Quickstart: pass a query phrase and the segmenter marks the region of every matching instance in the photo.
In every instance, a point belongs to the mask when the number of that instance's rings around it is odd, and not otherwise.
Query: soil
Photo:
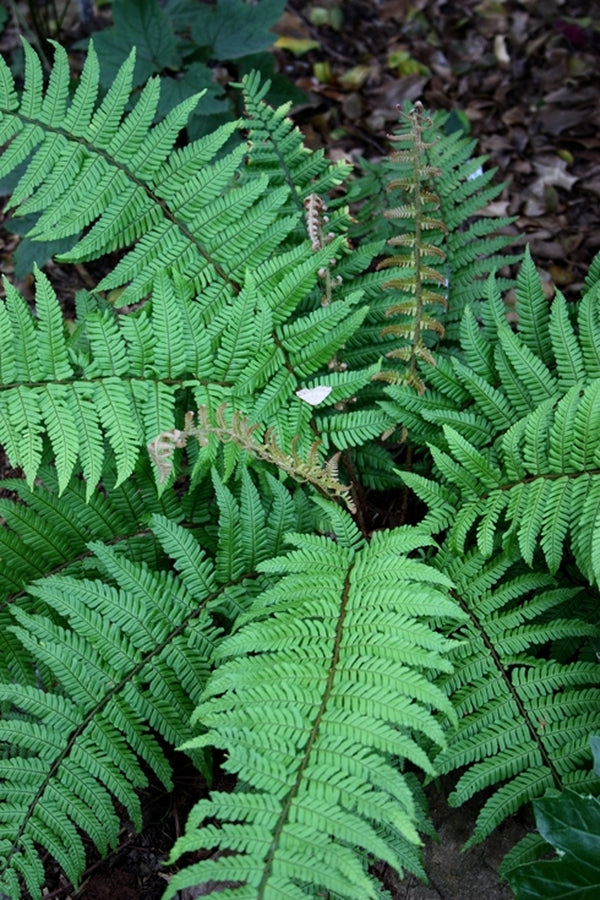
[[[523,235],[543,276],[574,297],[600,244],[600,81],[600,2],[596,0],[418,0],[314,0],[308,3],[291,0],[278,27],[277,68],[306,93],[306,101],[295,106],[294,115],[312,147],[324,147],[335,158],[381,157],[386,151],[386,136],[397,120],[396,105],[420,99],[427,108],[460,111],[481,152],[489,155],[505,188],[488,210],[490,214],[518,216],[513,232]],[[497,879],[502,857],[530,826],[526,814],[507,821],[492,838],[464,854],[460,852],[483,801],[474,801],[455,811],[445,803],[452,784],[443,783],[427,791],[439,843],[427,839],[425,853],[428,886],[409,876],[400,881],[389,871],[384,878],[394,900],[508,900],[513,894]],[[90,865],[77,892],[49,868],[46,900],[159,900],[169,875],[162,865],[177,834],[182,831],[187,810],[204,788],[184,767],[178,774],[177,802],[160,791],[149,792],[145,805],[147,826],[138,836],[124,823],[119,849],[101,862],[90,856]],[[97,281],[95,267],[68,269],[51,262],[46,269],[63,296]],[[0,229],[0,257],[3,271],[11,274],[17,237]],[[0,36],[0,50],[9,55],[17,45],[19,30],[13,23]],[[62,40],[66,44],[82,34],[78,21],[67,16]],[[27,20],[32,3],[19,2],[15,5]],[[109,7],[102,7],[96,24],[109,21]],[[300,53],[300,40],[314,42],[311,50]],[[18,286],[28,292],[28,280]],[[193,891],[178,900],[191,900]]]

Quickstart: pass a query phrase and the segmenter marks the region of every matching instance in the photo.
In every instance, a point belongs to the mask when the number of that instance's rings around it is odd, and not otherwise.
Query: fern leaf
[[[115,845],[121,823],[113,802],[119,801],[139,828],[142,818],[136,789],[147,783],[145,769],[149,767],[168,788],[172,775],[162,746],[179,744],[191,737],[190,714],[197,702],[219,637],[208,612],[208,605],[232,621],[249,606],[249,598],[266,584],[255,570],[237,566],[235,579],[209,556],[191,533],[163,515],[154,514],[145,539],[162,551],[148,565],[125,533],[127,524],[118,511],[128,506],[130,534],[141,531],[139,518],[161,509],[154,493],[149,508],[142,509],[140,484],[118,488],[106,499],[97,494],[87,506],[81,483],[72,497],[68,488],[62,496],[17,482],[22,495],[36,510],[14,503],[11,524],[16,530],[19,516],[30,528],[23,536],[23,548],[31,553],[52,546],[37,570],[65,568],[64,574],[52,574],[30,587],[32,601],[12,605],[6,633],[24,649],[31,676],[17,683],[10,677],[0,682],[0,700],[4,713],[0,728],[3,751],[0,785],[0,890],[15,900],[22,895],[22,878],[32,896],[39,896],[45,876],[41,858],[49,853],[76,886],[86,865],[82,836],[88,836],[103,853]],[[283,541],[278,529],[265,528],[266,509],[279,510],[278,517],[293,527],[314,525],[280,484],[262,500],[245,471],[236,497],[224,487],[217,495],[223,533],[232,526],[229,509],[236,507],[244,518],[233,523],[232,553],[248,563],[270,557]],[[86,522],[90,533],[111,541],[111,545],[96,541],[85,547]],[[192,760],[204,771],[206,767],[203,751],[189,750]],[[83,571],[73,558],[73,550],[87,557]],[[62,556],[52,544],[64,533]],[[129,549],[126,553],[114,538],[115,529]],[[4,501],[4,514],[11,516],[11,505]]]
[[[600,378],[600,341],[598,337],[599,325],[599,317],[598,313],[600,289],[597,284],[583,295],[578,312],[578,329],[585,368],[589,378]]]
[[[557,291],[553,301],[548,331],[556,361],[560,387],[565,391],[585,378],[585,372],[582,352],[569,319],[566,301],[563,295]]]
[[[348,898],[376,897],[374,883],[355,847],[361,847],[401,868],[401,860],[369,824],[375,819],[388,823],[411,843],[419,839],[414,828],[416,811],[409,784],[386,761],[386,750],[426,763],[411,735],[422,729],[434,741],[444,740],[429,711],[438,701],[437,689],[419,675],[405,661],[412,627],[418,656],[431,633],[419,612],[401,613],[394,597],[400,581],[433,611],[448,585],[425,566],[406,559],[405,553],[424,541],[423,535],[404,531],[376,535],[371,546],[341,547],[326,539],[292,537],[297,548],[287,558],[263,564],[264,571],[285,573],[279,583],[258,598],[246,624],[223,644],[220,664],[194,717],[208,728],[207,735],[193,740],[195,746],[211,742],[228,749],[228,767],[254,788],[227,795],[215,793],[192,812],[187,833],[175,846],[173,857],[198,846],[218,846],[235,851],[181,870],[169,883],[167,898],[186,885],[230,881],[244,884],[227,889],[230,897],[312,896],[316,889],[330,889]],[[378,604],[364,604],[364,593],[376,576]],[[428,663],[435,668],[443,659],[444,639],[440,638]],[[367,616],[370,634],[380,636],[364,645],[359,638]],[[401,621],[403,639],[395,645],[394,633]],[[299,863],[310,844],[310,866]],[[248,656],[249,646],[262,648],[257,657]],[[203,820],[216,817],[223,823],[217,828]],[[384,664],[387,677],[381,682],[377,673]],[[288,608],[293,594],[295,610]]]
[[[33,595],[68,624],[59,626],[47,615],[29,613],[18,607],[12,609],[18,624],[10,628],[52,679],[43,688],[5,683],[0,687],[0,698],[15,709],[6,713],[0,731],[6,750],[2,764],[2,792],[4,799],[0,816],[0,836],[12,846],[0,864],[0,887],[14,897],[15,873],[22,874],[31,892],[37,896],[41,888],[38,845],[48,848],[75,885],[86,864],[79,828],[96,840],[101,850],[116,844],[119,822],[110,795],[125,805],[134,822],[141,826],[139,802],[134,790],[147,782],[137,757],[143,759],[167,786],[170,781],[169,766],[147,722],[173,744],[187,738],[187,717],[197,698],[201,674],[214,645],[215,634],[204,607],[210,594],[205,583],[201,592],[192,595],[172,574],[151,572],[144,564],[130,562],[112,548],[95,544],[97,561],[118,585],[54,575],[31,588]]]
[[[524,579],[512,554],[486,564],[479,570],[481,579],[488,577],[488,588],[472,578],[471,564],[481,565],[481,558],[474,554],[469,558],[455,559],[449,567],[471,621],[452,635],[462,641],[452,653],[455,673],[441,677],[454,700],[459,719],[455,734],[449,738],[448,747],[436,757],[436,763],[444,772],[467,768],[458,781],[450,803],[458,806],[479,790],[494,788],[479,817],[467,847],[483,839],[524,803],[545,793],[546,789],[582,777],[589,751],[587,747],[600,697],[597,686],[598,663],[575,662],[563,663],[535,657],[535,646],[571,631],[581,638],[598,628],[575,618],[564,621],[549,613],[567,603],[577,590],[560,588],[551,577],[533,574]]]
[[[301,240],[302,210],[288,201],[303,180],[308,191],[340,184],[345,168],[329,166],[319,154],[309,154],[285,117],[285,110],[274,111],[261,102],[255,83],[247,82],[247,101],[261,133],[268,133],[271,150],[278,162],[299,158],[287,177],[276,184],[272,163],[257,152],[251,178],[244,177],[243,169],[247,148],[239,138],[235,147],[216,160],[216,154],[238,125],[234,123],[179,151],[172,147],[200,95],[184,100],[156,126],[151,124],[158,100],[159,80],[151,79],[138,96],[132,111],[126,112],[134,60],[133,53],[122,66],[105,98],[97,106],[98,68],[96,55],[91,45],[81,78],[72,100],[66,101],[69,77],[65,55],[58,50],[46,99],[43,95],[40,64],[30,47],[26,51],[25,87],[21,105],[15,107],[15,91],[7,67],[2,68],[1,124],[7,145],[0,159],[0,170],[5,174],[27,159],[27,165],[13,198],[21,212],[41,212],[33,235],[40,240],[88,232],[64,259],[81,261],[136,244],[99,287],[109,289],[129,283],[121,302],[132,303],[153,289],[156,277],[167,271],[192,283],[197,291],[211,282],[238,292],[246,268],[259,266],[295,231],[295,243]],[[316,175],[318,184],[309,184]]]

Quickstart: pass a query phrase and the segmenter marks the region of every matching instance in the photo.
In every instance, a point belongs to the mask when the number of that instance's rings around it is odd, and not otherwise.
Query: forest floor
[[[386,134],[394,129],[398,104],[419,99],[426,107],[463,113],[480,153],[489,155],[505,188],[488,210],[488,214],[517,216],[513,231],[530,244],[534,260],[546,281],[555,284],[569,296],[576,296],[600,243],[600,0],[372,0],[314,0],[308,3],[291,0],[278,27],[277,68],[306,93],[306,101],[298,104],[293,114],[312,147],[323,147],[335,158],[381,157],[387,150]],[[452,811],[445,802],[452,785],[443,784],[427,791],[439,843],[427,840],[425,855],[429,886],[409,876],[400,883],[388,872],[387,886],[395,900],[508,900],[512,895],[507,886],[498,882],[498,867],[503,855],[527,829],[526,815],[509,820],[491,839],[465,853],[460,853],[482,801]],[[140,836],[123,829],[121,848],[104,861],[92,862],[77,893],[50,872],[46,900],[159,900],[166,883],[161,864],[185,819],[186,810],[167,797],[149,793],[146,808],[147,827]],[[19,237],[0,229],[0,261],[3,272],[13,272],[13,253]],[[180,796],[192,803],[201,787],[193,774],[179,773]],[[0,38],[0,51],[10,54],[18,42],[18,29],[9,27]],[[54,284],[72,280],[73,276],[54,263],[49,266]],[[299,55],[302,40],[312,42],[312,49]],[[16,4],[27,15],[29,3]]]

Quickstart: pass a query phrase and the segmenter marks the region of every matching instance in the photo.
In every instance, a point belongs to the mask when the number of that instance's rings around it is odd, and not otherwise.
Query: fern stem
[[[424,148],[423,139],[423,108],[420,103],[416,103],[410,115],[412,120],[414,140],[413,173],[415,220],[415,245],[414,250],[415,272],[416,323],[414,331],[413,344],[413,350],[410,361],[410,368],[411,382],[415,382],[417,359],[414,350],[418,344],[421,334],[421,320],[423,313],[421,244],[422,240],[422,214],[423,206],[420,185],[421,156]]]
[[[531,721],[527,710],[514,686],[513,682],[506,670],[507,668],[498,653],[485,627],[479,620],[472,609],[457,593],[452,592],[457,602],[473,623],[494,662],[497,671],[505,674],[504,681],[511,696],[520,714],[521,720],[526,726],[532,741],[537,748],[543,761],[551,775],[556,789],[561,791],[564,787],[561,778],[555,767]]]
[[[287,822],[291,807],[303,782],[304,773],[308,765],[314,745],[318,737],[320,726],[331,696],[340,656],[340,649],[350,590],[350,578],[353,568],[351,563],[345,577],[339,616],[337,622],[330,667],[321,702],[314,721],[313,726],[307,739],[302,757],[299,763],[295,781],[283,802],[281,814],[273,832],[274,836],[265,860],[264,870],[256,894],[257,900],[264,900],[266,887],[272,872],[275,857],[283,830]]]

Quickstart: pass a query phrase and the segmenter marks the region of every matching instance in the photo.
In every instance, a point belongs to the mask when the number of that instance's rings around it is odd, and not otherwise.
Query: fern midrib
[[[91,709],[86,717],[73,732],[63,750],[49,768],[46,777],[33,797],[28,809],[24,815],[18,831],[10,850],[5,859],[0,860],[0,874],[8,869],[12,855],[19,852],[20,841],[27,828],[29,822],[34,815],[36,806],[41,800],[44,793],[55,777],[64,760],[68,757],[75,743],[94,719],[109,702],[122,691],[131,680],[142,673],[145,668],[152,663],[153,659],[161,654],[166,647],[207,609],[209,605],[219,597],[223,592],[234,584],[238,584],[257,573],[244,573],[239,579],[230,581],[223,585],[218,590],[211,593],[187,618],[169,633],[165,640],[152,649],[134,668],[130,669],[125,677],[119,682]]]
[[[195,246],[200,255],[213,267],[220,278],[228,284],[236,295],[241,291],[241,285],[227,275],[222,267],[203,246],[198,238],[187,226],[172,213],[166,202],[160,197],[145,183],[138,178],[133,171],[93,143],[62,129],[42,121],[17,114],[12,110],[7,110],[0,107],[0,114],[14,116],[27,125],[38,127],[45,133],[50,133],[62,136],[70,143],[77,143],[89,151],[92,157],[97,156],[105,160],[109,165],[124,173],[129,180],[144,191],[148,198],[161,209],[164,218],[171,222],[190,243]]]
[[[70,379],[42,379],[26,382],[22,381],[5,384],[0,384],[0,393],[21,388],[27,388],[32,389],[58,385],[71,386],[75,384],[103,384],[108,380],[114,381],[118,380],[124,383],[157,383],[184,388],[191,382],[209,387],[213,385],[228,388],[236,386],[233,381],[215,380],[197,377],[191,373],[187,373],[179,377],[172,377],[124,375],[111,372],[92,377],[75,374]]]
[[[283,802],[282,808],[265,861],[262,877],[257,889],[257,900],[264,900],[266,887],[272,872],[275,857],[283,830],[287,823],[292,805],[298,793],[315,744],[317,740],[322,720],[325,714],[332,691],[339,661],[344,622],[346,617],[350,588],[350,577],[355,564],[351,563],[347,571],[342,592],[342,600],[336,628],[330,667],[321,702],[305,745],[305,750],[299,765],[295,781]]]
[[[543,762],[548,769],[558,790],[563,790],[562,780],[553,763],[540,736],[536,731],[528,713],[506,670],[506,668],[489,637],[485,627],[461,596],[453,591],[453,596],[469,618],[487,649],[496,669],[506,686],[520,714],[522,721],[526,726],[532,740],[539,752]]]
[[[410,376],[413,383],[417,373],[417,357],[416,348],[418,347],[421,335],[421,321],[423,314],[423,299],[422,295],[423,285],[421,246],[422,234],[422,220],[421,171],[420,161],[422,148],[422,129],[420,120],[415,116],[414,124],[415,134],[413,161],[414,206],[415,210],[415,238],[414,253],[415,275],[416,325],[414,332],[410,366]]]
[[[551,481],[564,478],[571,479],[576,479],[584,475],[596,476],[600,475],[600,469],[582,469],[575,472],[538,473],[527,475],[521,479],[504,484],[498,485],[491,489],[478,495],[477,498],[478,501],[489,499],[492,493],[498,491],[503,492],[512,490],[520,485],[531,484],[539,480],[546,481]]]

